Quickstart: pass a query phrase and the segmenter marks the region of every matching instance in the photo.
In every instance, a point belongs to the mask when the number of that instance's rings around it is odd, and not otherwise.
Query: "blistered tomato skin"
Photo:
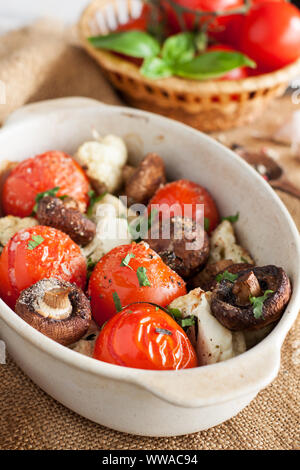
[[[133,244],[120,246],[112,250],[100,259],[93,272],[89,282],[88,293],[91,298],[91,303],[93,318],[100,326],[105,322],[114,316],[117,312],[115,301],[113,296],[117,294],[122,308],[134,302],[152,302],[164,307],[168,305],[172,300],[186,293],[185,283],[182,278],[169,268],[155,252],[149,248],[146,243]],[[137,274],[137,270],[142,267],[145,268],[146,275],[150,285],[141,286]],[[122,261],[130,254],[129,267],[122,265]]]
[[[195,183],[188,180],[179,180],[170,183],[159,189],[155,194],[151,200],[148,207],[151,211],[151,207],[157,209],[157,204],[159,207],[159,211],[167,217],[170,215],[168,208],[172,207],[171,216],[190,216],[189,207],[185,205],[191,205],[192,211],[192,217],[194,220],[198,220],[203,217],[203,209],[196,206],[202,204],[204,205],[204,217],[209,220],[209,227],[208,232],[211,232],[218,224],[220,219],[217,207],[210,193],[203,187]]]
[[[5,247],[0,258],[0,297],[13,309],[18,298],[22,290],[29,287],[41,279],[53,277],[74,283],[79,287],[83,289],[86,282],[86,263],[85,259],[81,253],[79,246],[72,241],[69,236],[53,228],[42,226],[35,226],[28,229],[24,229],[15,234]],[[32,249],[29,248],[36,239],[39,244]]]
[[[94,358],[109,363],[127,367],[154,370],[173,370],[197,367],[197,360],[195,352],[186,334],[181,328],[168,314],[152,305],[145,303],[140,304],[133,304],[114,316],[103,328],[98,337],[95,347],[94,354]]]
[[[62,152],[55,151],[51,151],[32,158],[27,159],[17,165],[8,177],[3,187],[2,200],[3,208],[6,214],[22,217],[30,216],[33,210],[35,203],[35,198],[37,194],[56,187],[60,188],[56,196],[67,195],[82,203],[86,207],[88,203],[89,182],[82,168],[68,155]]]

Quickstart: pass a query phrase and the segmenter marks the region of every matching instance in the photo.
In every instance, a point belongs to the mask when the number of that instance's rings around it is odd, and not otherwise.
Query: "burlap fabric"
[[[266,389],[239,415],[225,423],[210,430],[191,435],[174,438],[143,438],[115,432],[80,417],[52,399],[31,382],[9,358],[6,365],[0,366],[0,449],[180,449],[300,449],[299,377],[300,357],[300,320],[288,335],[282,350],[282,363],[279,377]],[[7,105],[0,105],[0,121],[4,119],[10,112],[25,103],[48,98],[76,95],[92,97],[114,104],[120,101],[103,78],[99,69],[70,39],[70,33],[66,34],[59,27],[43,23],[31,28],[11,33],[0,39],[0,79],[6,83]],[[266,136],[276,124],[276,120],[282,120],[296,107],[288,97],[280,102],[274,103],[262,119],[253,126],[215,136],[227,144],[231,142],[247,143],[251,147],[263,146],[263,141],[257,139],[257,132]],[[291,156],[289,148],[273,146],[292,181],[300,186],[300,158]],[[283,193],[279,193],[294,217],[300,229],[300,201]]]

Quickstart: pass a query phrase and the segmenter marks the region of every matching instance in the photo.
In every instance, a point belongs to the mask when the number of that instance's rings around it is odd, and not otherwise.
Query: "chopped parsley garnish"
[[[238,212],[237,211],[236,215],[226,216],[228,217],[222,217],[221,221],[222,221],[226,220],[232,223],[234,223],[238,221],[240,213]]]
[[[107,193],[108,192],[104,192],[103,194],[97,196],[94,190],[90,190],[88,193],[90,200],[89,206],[87,211],[87,215],[90,216],[92,215],[93,206],[103,198]]]
[[[115,306],[117,312],[120,312],[122,310],[122,306],[121,301],[117,293],[118,292],[113,292],[113,299]]]
[[[125,258],[122,259],[120,266],[124,266],[130,268],[132,271],[133,269],[129,264],[131,259],[136,257],[135,256],[133,253],[128,253]]]
[[[227,270],[222,273],[221,273],[216,276],[216,280],[217,282],[221,282],[223,280],[227,280],[231,282],[234,282],[238,277],[238,275],[236,274],[231,273]]]
[[[37,194],[35,198],[36,204],[35,204],[33,209],[33,213],[36,213],[38,208],[38,204],[40,200],[47,196],[50,196],[55,197],[57,194],[60,188],[59,187],[55,187],[51,189]]]
[[[182,328],[189,327],[193,326],[195,323],[195,316],[191,316],[181,319],[180,323]]]
[[[205,231],[209,231],[210,225],[210,220],[206,217],[204,217],[204,229]]]
[[[33,234],[32,239],[29,240],[27,247],[29,250],[33,250],[34,249],[41,244],[44,240],[44,238],[42,236],[38,235],[34,235]]]
[[[264,302],[267,298],[268,294],[275,292],[272,290],[266,290],[263,295],[263,296],[258,297],[254,297],[250,295],[249,299],[251,303],[253,306],[253,312],[255,319],[258,319],[263,316],[263,306]]]
[[[89,278],[91,275],[94,269],[97,264],[97,261],[91,261],[93,260],[89,257],[87,260],[87,277]]]
[[[151,286],[151,285],[148,279],[147,275],[147,271],[145,267],[139,267],[136,272],[138,279],[140,287],[147,286]]]
[[[177,323],[180,326],[184,329],[188,329],[190,327],[195,325],[196,317],[193,315],[185,317],[184,318],[182,313],[179,309],[173,308],[168,308],[167,311]]]
[[[250,264],[249,263],[249,261],[243,257],[241,257],[241,261],[244,263]]]
[[[161,328],[156,328],[155,331],[156,333],[161,334],[167,335],[171,336],[172,334],[173,333],[169,330]]]

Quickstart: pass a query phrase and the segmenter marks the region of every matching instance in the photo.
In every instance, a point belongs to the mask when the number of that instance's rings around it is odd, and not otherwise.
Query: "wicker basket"
[[[285,91],[291,79],[300,74],[300,59],[294,63],[277,71],[259,76],[233,81],[221,81],[215,80],[203,81],[187,80],[175,77],[156,80],[149,80],[141,75],[136,65],[109,52],[96,49],[88,42],[87,37],[95,35],[106,34],[116,29],[119,24],[124,24],[131,18],[135,18],[140,15],[142,4],[140,0],[95,0],[87,8],[82,15],[79,26],[81,40],[85,49],[100,64],[111,83],[120,91],[127,102],[135,107],[158,113],[183,122],[205,132],[224,130],[249,123],[262,113],[267,104],[273,99],[282,95]]]

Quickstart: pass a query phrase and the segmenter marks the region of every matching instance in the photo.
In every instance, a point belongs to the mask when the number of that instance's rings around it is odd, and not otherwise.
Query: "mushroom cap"
[[[236,281],[232,282],[225,279],[218,283],[213,291],[211,301],[211,310],[213,314],[222,325],[231,330],[236,331],[259,329],[277,321],[281,316],[291,296],[291,285],[288,276],[282,268],[271,265],[261,267],[252,267],[239,272]],[[233,288],[238,279],[252,271],[259,282],[262,292],[269,290],[273,290],[264,301],[262,309],[262,314],[259,318],[255,318],[253,310],[253,306],[249,299],[249,304],[243,306],[237,305],[235,296],[233,293]]]
[[[134,172],[133,171],[126,181],[125,190],[126,195],[128,198],[130,203],[136,203],[147,204],[148,202],[160,186],[166,184],[165,167],[162,157],[155,153],[149,153],[144,158]]]
[[[166,264],[183,278],[187,279],[196,273],[207,261],[209,254],[209,239],[207,234],[200,225],[190,218],[177,216],[170,219],[170,232],[166,233],[166,224],[158,218],[151,227],[148,232],[148,237],[144,240],[152,249],[158,253]]]
[[[86,217],[76,208],[71,207],[70,199],[67,199],[66,204],[59,198],[51,196],[46,196],[39,201],[37,212],[37,218],[40,224],[53,227],[62,231],[69,235],[72,240],[79,245],[84,246],[91,242],[95,236],[96,232],[96,226],[94,222]]]
[[[53,278],[40,280],[30,287],[22,291],[16,304],[15,311],[22,319],[46,336],[63,345],[69,345],[79,340],[88,330],[91,320],[91,310],[89,301],[81,289],[74,284]],[[70,315],[63,319],[48,318],[40,314],[36,310],[36,304],[38,299],[43,299],[46,293],[56,289],[66,289],[72,308]]]
[[[248,268],[252,268],[252,265],[247,263],[235,263],[231,260],[221,260],[215,263],[210,263],[206,265],[204,269],[200,272],[191,280],[190,285],[193,289],[199,287],[205,291],[210,291],[214,289],[217,283],[216,278],[217,275],[222,273],[227,270],[229,273],[235,274]]]

